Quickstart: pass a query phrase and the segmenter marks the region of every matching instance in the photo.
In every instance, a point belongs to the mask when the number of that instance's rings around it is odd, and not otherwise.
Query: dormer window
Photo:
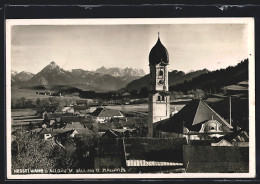
[[[209,127],[209,130],[215,130],[215,127]]]

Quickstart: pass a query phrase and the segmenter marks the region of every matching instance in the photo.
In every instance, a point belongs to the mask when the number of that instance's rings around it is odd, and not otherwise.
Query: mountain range
[[[15,71],[11,71],[11,77],[12,83],[16,83],[18,81],[21,83],[28,81],[32,78],[35,74],[28,72],[23,71],[19,73]]]
[[[143,70],[139,69],[125,68],[126,69],[112,68],[108,68],[102,67],[94,71],[88,71],[80,69],[75,69],[68,71],[63,69],[54,62],[52,62],[45,67],[39,72],[37,74],[33,74],[28,72],[24,72],[17,73],[19,72],[12,71],[11,76],[12,85],[19,86],[37,86],[41,85],[44,86],[67,85],[78,88],[82,90],[108,91],[113,90],[117,90],[126,86],[130,82],[141,77],[145,74]]]
[[[108,74],[113,76],[116,77],[132,76],[141,77],[139,76],[144,76],[145,74],[145,72],[141,69],[136,69],[128,68],[128,67],[124,69],[123,69],[116,67],[110,68],[106,68],[103,66],[99,68],[94,71],[96,73],[104,74]]]
[[[109,68],[101,67],[94,71],[88,71],[80,69],[75,69],[68,71],[61,68],[54,62],[52,62],[39,72],[36,74],[24,71],[19,73],[11,70],[11,76],[12,86],[29,88],[46,89],[50,87],[53,89],[58,86],[65,86],[73,88],[76,88],[81,91],[88,91],[92,90],[98,92],[114,91],[119,90],[120,92],[129,91],[140,91],[144,87],[149,88],[149,74],[145,75],[144,71],[139,69],[125,68],[126,69],[114,68]],[[196,89],[211,90],[213,87],[217,89],[225,85],[230,85],[248,79],[248,61],[247,59],[235,66],[210,72],[206,69],[194,71],[187,73],[175,70],[169,72],[169,90],[172,91],[174,90],[181,91]]]

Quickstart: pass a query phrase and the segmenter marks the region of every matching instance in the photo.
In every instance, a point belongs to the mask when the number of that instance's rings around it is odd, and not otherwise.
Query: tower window
[[[159,72],[160,77],[161,76],[163,76],[163,71],[161,69]]]
[[[166,100],[165,99],[164,95],[163,97],[162,95],[162,101]]]
[[[158,78],[163,78],[164,73],[162,69],[159,70]]]
[[[161,96],[158,96],[157,101],[161,101]]]

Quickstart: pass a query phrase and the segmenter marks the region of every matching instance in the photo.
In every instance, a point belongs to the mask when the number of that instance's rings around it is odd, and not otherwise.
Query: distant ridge
[[[193,78],[205,73],[210,72],[206,69],[202,69],[204,70],[200,70],[192,72],[185,74],[184,72],[180,71],[174,70],[170,72],[169,73],[169,86],[171,86],[180,83],[184,82],[185,80],[189,80],[193,79]],[[145,75],[145,76],[139,79],[135,80],[131,82],[123,89],[121,90],[126,91],[130,91],[137,90],[137,91],[144,87],[149,88],[149,77],[150,79],[149,75]]]
[[[235,66],[230,66],[225,69],[221,69],[214,71],[208,72],[198,76],[194,77],[192,80],[188,80],[181,83],[175,84],[170,86],[170,90],[173,91],[177,91],[188,92],[186,91],[192,90],[201,89],[205,91],[209,91],[212,93],[218,93],[222,87],[235,84],[242,81],[248,81],[248,59],[245,59],[239,63]]]
[[[99,68],[94,71],[96,73],[107,74],[111,75],[115,77],[132,76],[132,77],[137,76],[144,76],[145,74],[144,70],[140,69],[136,69],[130,68],[121,69],[117,67],[110,68],[106,68],[103,66]]]

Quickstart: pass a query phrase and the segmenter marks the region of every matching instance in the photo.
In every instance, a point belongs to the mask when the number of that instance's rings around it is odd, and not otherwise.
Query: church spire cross
[[[160,32],[158,32],[158,38],[160,38]]]

